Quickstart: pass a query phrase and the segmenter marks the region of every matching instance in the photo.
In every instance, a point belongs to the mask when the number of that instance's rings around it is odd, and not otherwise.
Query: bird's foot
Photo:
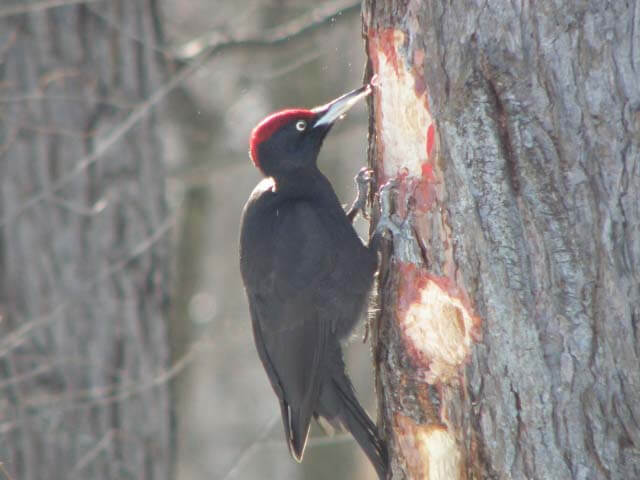
[[[394,255],[399,261],[408,263],[423,264],[423,256],[414,231],[414,211],[411,195],[406,195],[405,204],[407,214],[405,218],[401,218],[397,213],[392,213],[393,205],[393,195],[396,191],[398,186],[398,180],[392,179],[385,183],[379,190],[380,212],[380,217],[374,233],[374,238],[383,236],[388,231],[393,237]]]
[[[373,170],[363,166],[354,178],[357,188],[357,196],[352,205],[347,215],[352,222],[360,211],[364,219],[370,219],[366,211],[366,207],[370,185],[373,183]]]
[[[378,192],[380,204],[380,218],[376,226],[375,235],[381,235],[388,231],[393,235],[396,235],[400,233],[399,226],[402,223],[397,214],[391,213],[392,209],[392,195],[397,187],[398,182],[394,179],[388,181],[380,188]]]

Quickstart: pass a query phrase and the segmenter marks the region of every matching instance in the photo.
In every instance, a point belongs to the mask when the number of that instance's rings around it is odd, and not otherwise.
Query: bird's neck
[[[326,188],[328,181],[324,175],[316,168],[311,168],[298,171],[291,175],[275,176],[273,178],[275,186],[273,191],[281,196],[294,198],[312,196],[321,190]]]

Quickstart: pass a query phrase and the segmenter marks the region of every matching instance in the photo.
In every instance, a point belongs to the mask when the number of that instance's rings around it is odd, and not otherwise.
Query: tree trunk
[[[466,479],[633,479],[640,475],[640,2],[435,2],[367,0],[364,18],[370,74],[378,74],[378,85],[372,101],[370,160],[377,172],[379,184],[397,177],[396,211],[398,227],[384,257],[379,282],[381,311],[375,326],[375,349],[382,425],[392,450],[393,478]]]
[[[163,166],[155,119],[150,115],[124,130],[129,114],[160,86],[165,76],[154,47],[159,41],[155,0],[114,0],[61,7],[15,2],[15,6],[0,6],[0,145],[0,457],[6,475],[17,480],[63,479],[165,479],[171,476],[171,429],[168,387],[163,379],[170,360],[165,317],[168,297],[168,232],[170,225],[165,201]]]

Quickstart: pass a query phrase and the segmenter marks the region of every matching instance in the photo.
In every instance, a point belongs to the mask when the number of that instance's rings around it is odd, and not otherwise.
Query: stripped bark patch
[[[397,413],[394,418],[396,425],[397,439],[405,460],[408,477],[414,479],[437,480],[454,480],[462,478],[462,455],[454,437],[445,426],[437,425],[421,425],[416,423],[410,418]]]
[[[406,36],[401,30],[391,29],[371,30],[369,32],[369,54],[373,64],[374,71],[378,76],[379,87],[374,90],[374,98],[376,109],[376,126],[378,150],[380,154],[378,163],[381,167],[378,173],[382,180],[396,177],[402,169],[407,169],[408,176],[418,179],[422,178],[422,165],[431,157],[435,144],[435,125],[429,111],[428,92],[423,78],[406,58]],[[422,50],[414,52],[413,56],[421,61],[426,54]]]
[[[432,275],[412,264],[402,264],[400,268],[397,319],[406,341],[407,351],[425,381],[432,384],[439,383],[457,383],[463,366],[470,356],[471,348],[478,335],[480,321],[473,312],[464,294],[449,279]]]

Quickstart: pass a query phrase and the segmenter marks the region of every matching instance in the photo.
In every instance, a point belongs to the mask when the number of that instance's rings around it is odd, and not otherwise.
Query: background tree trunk
[[[168,243],[166,235],[171,225],[165,202],[163,164],[152,114],[130,124],[128,115],[160,86],[165,76],[155,48],[159,40],[156,5],[154,0],[116,0],[46,9],[27,2],[3,3],[0,12],[0,109],[0,189],[0,459],[11,478],[22,480],[57,479],[165,479],[171,476],[171,431],[168,386],[164,380],[169,358],[166,324]]]
[[[640,2],[436,2],[367,0],[364,17],[370,73],[377,73],[380,86],[372,100],[370,159],[381,182],[398,177],[397,212],[411,224],[395,234],[380,275],[381,312],[377,321],[375,350],[382,421],[393,451],[393,478],[631,479],[640,477]]]

